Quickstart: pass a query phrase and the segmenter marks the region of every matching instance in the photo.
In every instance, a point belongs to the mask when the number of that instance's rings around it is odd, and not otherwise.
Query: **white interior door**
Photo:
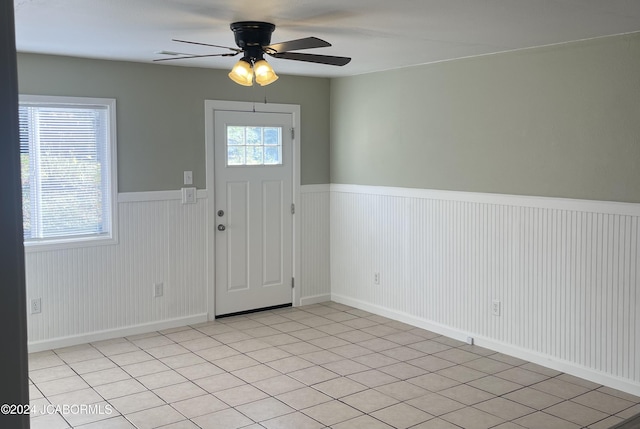
[[[293,194],[292,115],[284,113],[266,113],[215,111],[215,138],[215,197],[216,253],[215,257],[216,271],[215,300],[216,316],[292,303],[292,267],[293,229],[292,200]]]

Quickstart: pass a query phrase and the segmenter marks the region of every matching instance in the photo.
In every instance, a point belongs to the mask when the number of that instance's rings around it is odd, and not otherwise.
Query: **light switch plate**
[[[182,203],[185,204],[195,204],[197,199],[197,189],[194,187],[184,187],[186,188],[182,188]]]
[[[193,183],[193,172],[191,171],[184,171],[184,185],[192,185]]]

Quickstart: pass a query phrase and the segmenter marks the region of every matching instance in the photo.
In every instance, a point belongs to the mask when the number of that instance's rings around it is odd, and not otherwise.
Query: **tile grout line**
[[[448,379],[457,384],[452,387],[461,386],[466,386],[486,393],[492,396],[492,398],[471,404],[473,405],[467,405],[449,397],[449,399],[462,405],[466,409],[472,408],[494,416],[505,422],[513,422],[513,421],[539,412],[543,413],[546,410],[560,404],[571,403],[579,405],[586,406],[572,401],[576,398],[599,390],[602,386],[589,387],[589,388],[558,378],[565,374],[564,373],[560,373],[553,375],[546,375],[546,374],[537,372],[533,370],[522,368],[521,369],[534,373],[545,378],[539,381],[523,385],[518,382],[514,382],[521,386],[517,389],[500,394],[495,394],[487,390],[483,390],[482,388],[477,388],[469,384],[474,381],[483,379],[489,377],[499,378],[506,381],[510,380],[496,375],[507,370],[495,372],[486,372],[481,370],[477,370],[471,367],[466,366],[465,364],[482,359],[488,359],[508,365],[512,369],[518,368],[531,363],[523,361],[517,364],[505,362],[498,359],[495,359],[491,356],[498,357],[499,353],[481,354],[475,353],[472,351],[468,351],[469,347],[465,344],[461,344],[445,337],[436,335],[436,336],[429,338],[422,338],[413,342],[401,343],[396,342],[388,338],[386,338],[394,334],[384,334],[376,335],[370,340],[357,341],[345,340],[339,337],[340,333],[333,333],[333,334],[317,329],[318,328],[325,325],[341,325],[350,328],[342,333],[357,332],[369,334],[370,333],[364,330],[374,327],[388,326],[387,328],[395,329],[388,325],[400,326],[396,322],[389,319],[385,319],[378,316],[358,310],[355,311],[361,315],[352,315],[356,318],[340,321],[335,321],[325,317],[323,318],[331,322],[320,325],[315,322],[309,325],[302,322],[307,319],[322,318],[324,314],[345,313],[352,314],[348,311],[331,309],[336,311],[333,311],[326,313],[321,312],[318,314],[304,310],[304,307],[297,307],[293,310],[289,309],[289,315],[297,314],[295,318],[290,318],[283,314],[280,316],[290,321],[280,323],[297,323],[304,326],[304,328],[281,331],[275,328],[280,333],[266,336],[261,336],[255,337],[248,333],[255,328],[237,328],[232,325],[236,324],[238,326],[247,326],[248,324],[242,322],[252,322],[261,325],[260,328],[270,328],[278,323],[271,324],[271,325],[257,321],[262,318],[264,318],[259,316],[251,317],[242,316],[242,318],[227,320],[223,323],[218,324],[215,322],[209,322],[203,325],[189,326],[175,330],[158,331],[150,334],[142,334],[147,336],[138,339],[138,341],[150,338],[161,337],[161,336],[170,341],[171,343],[157,346],[148,346],[145,348],[138,346],[135,342],[127,337],[122,337],[123,343],[127,343],[134,346],[139,349],[135,352],[142,352],[149,356],[149,361],[136,362],[129,364],[132,365],[152,361],[157,362],[167,367],[167,371],[171,371],[176,373],[181,376],[183,375],[178,370],[183,367],[176,367],[169,365],[162,361],[162,359],[177,356],[182,356],[193,355],[199,358],[221,370],[223,374],[229,374],[235,377],[236,376],[232,373],[244,369],[263,365],[268,368],[275,369],[279,374],[277,377],[283,376],[291,378],[295,380],[295,377],[292,378],[289,374],[297,371],[283,372],[270,366],[269,363],[278,361],[283,359],[277,359],[274,361],[262,361],[254,359],[247,354],[264,349],[262,348],[242,351],[233,347],[234,344],[246,341],[260,341],[264,338],[269,337],[274,337],[280,335],[288,335],[296,339],[298,341],[286,344],[277,344],[275,345],[268,342],[261,341],[270,346],[264,348],[274,348],[282,351],[288,353],[282,346],[285,346],[289,344],[301,344],[305,346],[310,346],[310,350],[317,347],[318,351],[289,353],[291,357],[295,357],[303,360],[307,362],[311,365],[310,368],[321,368],[332,373],[335,377],[324,381],[335,380],[350,380],[355,382],[348,376],[371,371],[376,371],[380,372],[381,369],[403,364],[414,368],[423,372],[422,376],[430,374],[434,374]],[[434,370],[433,371],[413,365],[411,361],[416,359],[395,359],[390,356],[387,357],[395,360],[397,362],[391,364],[372,367],[365,365],[368,369],[342,375],[324,367],[326,365],[333,361],[325,362],[318,360],[318,363],[308,360],[303,357],[315,353],[327,352],[335,354],[332,350],[343,346],[324,346],[315,344],[311,341],[323,339],[324,338],[336,338],[348,342],[343,347],[352,346],[364,347],[359,345],[368,341],[380,340],[387,341],[394,343],[393,347],[377,349],[378,348],[369,348],[364,346],[367,350],[366,354],[350,357],[338,354],[343,359],[337,360],[341,362],[346,361],[358,363],[354,358],[377,355],[387,356],[383,353],[388,350],[394,350],[402,347],[414,350],[424,355],[423,358],[429,357],[435,357],[439,359],[443,359],[449,363],[451,363],[451,366]],[[512,393],[523,390],[528,388],[532,389],[544,394],[553,396],[560,400],[558,402],[541,408],[533,407],[533,411],[518,417],[510,419],[505,419],[488,412],[487,412],[475,407],[478,405],[498,398],[502,398],[509,401],[509,399],[503,397]],[[135,381],[143,387],[144,391],[138,393],[150,392],[164,404],[160,406],[168,405],[170,408],[188,421],[192,421],[187,416],[172,406],[173,403],[181,402],[183,400],[178,400],[172,403],[168,402],[158,395],[155,390],[166,387],[169,387],[188,382],[192,385],[197,387],[207,393],[193,397],[186,398],[185,401],[192,399],[211,395],[219,400],[227,406],[225,409],[233,409],[253,421],[248,415],[244,414],[236,408],[242,405],[248,405],[260,401],[260,400],[272,398],[278,400],[281,404],[288,405],[277,398],[276,395],[272,395],[265,391],[255,386],[254,383],[272,378],[270,377],[252,382],[245,381],[245,379],[239,379],[243,382],[242,386],[248,385],[256,389],[267,396],[266,398],[260,399],[235,406],[235,407],[214,395],[219,391],[211,392],[199,386],[195,378],[189,377],[185,377],[187,381],[173,383],[175,384],[164,385],[155,389],[151,389],[146,385],[138,380],[138,378],[150,375],[156,374],[159,372],[154,372],[147,374],[140,375],[136,377],[122,367],[127,366],[127,364],[121,365],[112,359],[112,356],[129,353],[129,352],[116,353],[107,355],[100,350],[100,348],[95,345],[97,343],[92,343],[85,345],[81,345],[80,347],[86,346],[95,351],[102,357],[94,358],[97,359],[101,359],[105,358],[110,362],[115,365],[114,369],[116,368],[121,370],[129,377],[127,380],[131,379]],[[249,359],[253,359],[256,363],[245,367],[240,367],[236,369],[226,370],[216,365],[215,362],[223,359],[227,359],[228,357],[223,358],[212,361],[202,357],[196,352],[203,350],[209,350],[220,346],[225,346],[234,350],[237,354],[229,356],[243,356]],[[579,387],[587,389],[586,391],[566,399],[547,392],[543,390],[536,389],[534,386],[553,379]],[[186,332],[189,331],[195,331],[205,336],[203,339],[211,339],[220,343],[220,345],[204,349],[193,350],[181,345],[191,339],[179,340],[175,340],[168,335],[177,334],[181,332]],[[130,396],[129,392],[125,395],[112,398],[108,400],[94,388],[99,386],[93,386],[88,384],[83,376],[84,375],[109,369],[111,368],[85,372],[81,374],[74,368],[70,365],[88,361],[95,359],[90,358],[85,360],[81,360],[69,363],[63,359],[65,352],[60,353],[60,350],[70,350],[69,353],[73,353],[73,347],[68,348],[53,350],[53,355],[62,361],[64,365],[72,371],[75,375],[71,377],[78,377],[92,390],[106,402],[111,404],[111,400],[121,398],[123,397]],[[199,330],[211,326],[217,326],[225,326],[231,329],[231,331],[226,333],[239,333],[247,335],[251,338],[248,338],[236,341],[232,340],[229,342],[223,342],[214,337],[226,334],[223,332],[219,334],[209,334]],[[473,371],[477,371],[483,374],[477,378],[470,379],[463,382],[458,380],[447,377],[444,375],[439,374],[439,372],[447,368],[467,368]],[[358,392],[357,392],[340,397],[333,397],[332,395],[328,395],[331,399],[329,402],[335,401],[346,406],[362,412],[362,416],[368,416],[375,419],[372,413],[392,407],[399,404],[405,404],[410,407],[413,407],[407,403],[411,398],[403,400],[398,400],[398,403],[394,405],[389,405],[368,413],[346,403],[343,399]],[[473,359],[457,363],[449,360],[445,357],[435,356],[448,351],[453,351],[458,350],[467,353],[471,353],[477,355]],[[425,342],[427,341],[432,341],[450,347],[447,349],[429,353],[418,350],[411,347],[410,346],[419,342]],[[176,346],[176,345],[185,349],[187,351],[175,355],[159,356],[158,357],[148,352],[148,349],[159,347],[157,348],[168,346]],[[373,325],[362,328],[354,327],[344,323],[350,320],[359,320],[364,319],[375,322],[369,318],[379,318],[376,320],[388,320],[388,322],[384,323],[376,321]],[[403,382],[418,386],[408,381],[418,377],[410,377],[408,378],[391,376],[397,380],[395,381],[384,384],[373,386],[365,386],[366,388],[360,392],[369,391],[374,391],[379,392],[378,388],[390,384]],[[309,338],[304,339],[295,335],[294,333],[303,330],[311,330],[311,329],[321,332],[325,335],[317,337]],[[287,415],[294,414],[298,412],[315,421],[324,426],[327,426],[320,421],[314,419],[310,416],[304,413],[304,411],[317,405],[313,405],[309,407],[298,409],[292,407],[294,411],[282,415],[282,416]],[[629,401],[631,405],[627,406],[626,408],[622,409],[615,413],[608,413],[604,412],[607,416],[595,422],[591,423],[591,425],[607,419],[611,417],[615,417],[616,415],[637,405]],[[310,388],[317,392],[324,393],[316,387],[319,384],[325,382],[321,381],[310,384],[308,384],[301,380],[297,380],[304,385],[304,387]],[[438,392],[449,389],[447,388],[434,391],[428,389],[424,389],[426,395],[439,395],[445,397]],[[39,392],[46,401],[49,401],[48,397],[41,391],[38,385],[44,382],[37,383],[31,379],[33,385]],[[403,330],[397,328],[395,334],[407,333],[410,331],[415,331],[419,328],[409,327],[410,329]],[[426,412],[433,417],[431,417],[424,422],[434,419],[438,419],[440,418],[445,414],[437,415]],[[281,312],[276,313],[274,312],[267,316],[261,315],[267,317],[275,317],[279,316]],[[127,417],[127,415],[119,413],[122,417],[133,424]],[[308,316],[300,315],[303,317],[298,317],[297,315],[303,312],[308,313]],[[63,378],[48,380],[49,381],[55,381],[66,378],[72,378],[70,377],[61,377]],[[71,422],[62,416],[64,421],[71,426]],[[307,307],[312,309],[317,307],[320,304],[315,304],[315,305]],[[117,383],[117,382],[101,384],[100,386]],[[615,396],[611,396],[620,400],[624,400],[623,398],[619,398]],[[63,365],[57,365],[48,368],[51,368]],[[62,393],[64,394],[74,392],[73,391]],[[598,392],[604,395],[608,395],[603,392]],[[220,391],[233,389],[233,387],[229,389],[224,389]],[[154,406],[145,410],[156,408]],[[194,365],[189,365],[184,368],[191,366],[196,366]],[[519,405],[530,406],[525,404],[521,404]],[[590,407],[587,407],[593,410],[598,411]],[[383,420],[376,419],[378,422]],[[415,408],[416,410],[420,410],[420,408]],[[136,336],[132,336],[131,338],[138,337]],[[351,324],[356,324],[355,321]],[[296,325],[290,325],[293,327]],[[381,332],[379,328],[378,332]],[[112,340],[106,340],[107,342]],[[319,344],[319,341],[315,342]],[[422,358],[416,358],[421,360]],[[46,370],[47,368],[41,368]],[[55,396],[54,394],[49,396]],[[422,395],[418,397],[425,396]],[[449,414],[451,413],[444,413]]]

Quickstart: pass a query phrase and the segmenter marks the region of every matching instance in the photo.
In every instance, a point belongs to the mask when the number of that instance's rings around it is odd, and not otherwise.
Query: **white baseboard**
[[[33,342],[28,342],[28,352],[31,353],[72,346],[127,336],[135,335],[139,334],[206,322],[208,319],[206,314],[199,314],[194,316],[172,319],[108,330],[98,331],[80,335],[56,338],[48,340]]]
[[[350,306],[427,330],[461,341],[465,342],[468,337],[473,337],[475,345],[512,356],[581,378],[635,395],[640,397],[640,385],[629,381],[583,367],[567,361],[560,360],[541,354],[473,334],[474,333],[465,332],[410,315],[406,313],[389,309],[385,307],[337,294],[331,293],[331,301]]]
[[[322,295],[317,295],[305,297],[300,298],[300,305],[308,305],[320,303],[325,302],[327,302],[331,300],[331,295],[329,294],[320,294]]]

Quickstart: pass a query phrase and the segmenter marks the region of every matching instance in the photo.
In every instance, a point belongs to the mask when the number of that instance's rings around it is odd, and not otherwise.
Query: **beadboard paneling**
[[[28,338],[33,350],[45,348],[47,342],[56,342],[75,337],[86,337],[98,333],[169,321],[201,317],[206,311],[207,282],[206,273],[207,254],[206,237],[206,201],[199,199],[197,204],[182,205],[179,199],[151,200],[143,195],[140,201],[135,201],[135,196],[129,194],[119,205],[119,243],[114,245],[26,253],[27,299],[42,298],[42,313],[28,316]],[[153,285],[160,282],[164,284],[163,297],[153,298]]]
[[[302,305],[325,301],[330,299],[330,259],[329,255],[330,247],[330,231],[329,212],[330,190],[329,185],[307,185],[301,187],[299,215],[301,224],[301,248],[300,252],[301,264],[301,275],[299,281],[301,289],[301,301]]]
[[[330,204],[331,239],[330,243],[331,291],[333,299],[421,322],[434,329],[461,338],[474,336],[478,345],[494,346],[543,364],[560,366],[565,370],[636,394],[640,394],[640,318],[638,205],[519,197],[372,187],[332,185]],[[492,300],[500,300],[502,307],[500,316],[491,315]],[[374,272],[380,272],[380,285],[374,284]]]
[[[207,266],[209,262],[206,239],[207,217],[207,190],[198,190],[198,204],[180,204],[180,191],[119,194],[119,241],[117,245],[89,247],[42,252],[34,251],[26,253],[27,299],[42,298],[42,314],[29,315],[28,323],[30,348],[33,351],[132,333],[189,322],[207,317]],[[329,264],[329,185],[302,186],[299,213],[301,225],[301,272],[298,282],[302,304],[324,301],[330,299]],[[164,282],[164,297],[153,298],[153,283]]]

